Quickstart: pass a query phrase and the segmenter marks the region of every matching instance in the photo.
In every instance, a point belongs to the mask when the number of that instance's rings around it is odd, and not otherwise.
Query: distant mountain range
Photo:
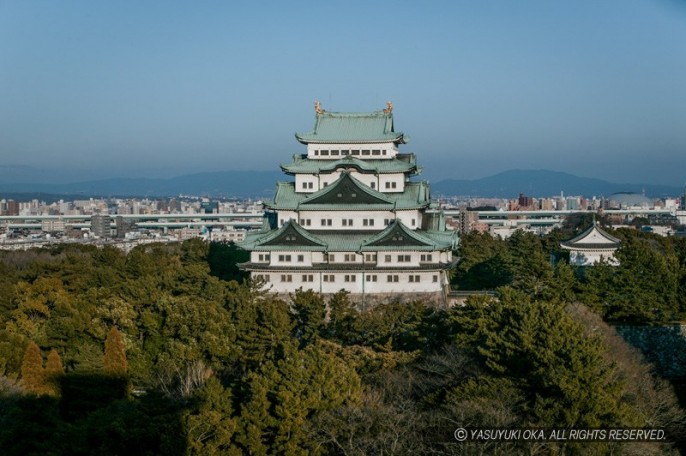
[[[187,195],[221,197],[270,197],[274,195],[276,181],[289,179],[280,171],[223,171],[192,174],[166,179],[132,178],[117,178],[65,184],[33,183],[13,183],[0,180],[0,198],[23,193],[35,193],[89,197],[94,196],[146,196],[153,197]],[[649,197],[677,196],[684,193],[681,187],[647,184],[619,184],[597,179],[574,176],[568,173],[543,170],[511,170],[487,177],[473,180],[459,179],[449,179],[431,183],[431,189],[433,196],[470,196],[512,198],[521,193],[535,197],[559,195],[562,191],[566,195],[605,196],[619,192],[645,193]]]
[[[0,182],[0,193],[40,193],[63,195],[104,196],[146,196],[153,197],[187,195],[222,197],[256,197],[273,196],[276,180],[284,180],[283,172],[259,171],[223,171],[184,175],[166,179],[156,178],[115,178],[65,184],[5,183]]]
[[[543,170],[510,170],[491,176],[474,180],[456,179],[449,179],[436,182],[431,184],[431,191],[433,195],[455,196],[472,196],[510,198],[516,197],[520,193],[534,197],[546,197],[558,195],[563,191],[565,195],[606,196],[620,192],[643,193],[652,198],[678,196],[683,194],[683,188],[665,185],[643,184],[630,184],[614,183],[598,179],[582,177],[562,172]]]

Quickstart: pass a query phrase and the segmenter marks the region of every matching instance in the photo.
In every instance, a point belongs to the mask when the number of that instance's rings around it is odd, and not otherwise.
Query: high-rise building
[[[96,236],[102,238],[107,238],[111,237],[111,217],[108,215],[93,215],[91,218],[91,232]]]
[[[477,230],[477,226],[479,223],[479,215],[478,211],[469,211],[466,206],[459,207],[459,219],[458,232],[461,234],[467,234],[473,231]]]
[[[61,217],[57,219],[48,219],[42,220],[41,225],[43,232],[51,233],[64,232],[66,227],[65,220]]]
[[[127,232],[131,230],[133,223],[120,215],[115,217],[115,238],[124,238]]]
[[[12,200],[8,200],[6,203],[6,207],[5,214],[9,216],[18,216],[20,212],[20,206],[19,202]]]
[[[533,206],[534,202],[533,198],[526,196],[522,193],[520,193],[518,199],[518,205],[520,210],[524,210],[529,209]]]
[[[219,202],[217,201],[211,201],[207,200],[201,202],[201,212],[205,214],[215,214],[219,212]]]
[[[421,171],[414,154],[399,154],[398,146],[408,142],[409,136],[395,130],[391,103],[384,111],[357,113],[326,112],[316,103],[314,131],[296,134],[296,139],[308,148],[306,153],[294,156],[292,162],[281,167],[284,172],[295,177],[293,182],[279,182],[274,199],[265,202],[266,216],[264,230],[248,234],[240,245],[251,252],[250,262],[241,265],[255,278],[261,278],[272,291],[290,293],[301,287],[326,294],[345,289],[357,297],[371,298],[390,294],[421,295],[428,300],[442,301],[448,285],[446,270],[453,265],[452,252],[458,240],[455,232],[445,230],[445,216],[431,204],[428,182],[410,180]]]

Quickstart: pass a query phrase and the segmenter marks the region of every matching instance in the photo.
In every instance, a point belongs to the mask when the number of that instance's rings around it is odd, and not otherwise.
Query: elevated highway
[[[533,211],[529,210],[519,211],[512,211],[497,210],[493,211],[475,211],[478,215],[479,222],[489,225],[516,226],[518,225],[551,226],[561,223],[568,216],[572,214],[594,214],[598,212],[594,210],[547,210]],[[681,211],[673,209],[645,209],[638,208],[634,209],[611,209],[602,211],[603,214],[620,215],[646,216],[655,215],[665,215],[678,216]],[[460,217],[460,211],[458,210],[444,210],[446,217]]]
[[[212,227],[257,228],[262,225],[263,212],[247,212],[241,213],[191,214],[141,214],[109,215],[112,219],[111,227],[115,227],[115,219],[118,217],[131,222],[132,226],[140,228],[159,228]],[[0,216],[0,226],[9,229],[41,229],[44,221],[64,221],[66,227],[79,228],[89,228],[92,215],[21,215],[19,216]]]

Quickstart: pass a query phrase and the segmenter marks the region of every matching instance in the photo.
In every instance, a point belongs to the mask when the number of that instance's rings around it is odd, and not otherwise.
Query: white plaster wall
[[[420,228],[422,223],[421,216],[421,212],[418,210],[410,210],[406,211],[396,211],[396,218],[400,219],[406,226],[414,230]]]
[[[272,252],[258,251],[251,251],[250,261],[254,263],[269,264],[271,260],[259,260],[259,255],[268,255],[272,256]]]
[[[352,177],[371,188],[384,193],[400,193],[404,191],[405,181],[405,177],[404,173],[378,174],[361,173],[356,170],[351,169],[350,172]],[[341,168],[331,173],[323,173],[319,175],[305,174],[299,174],[295,175],[295,189],[296,193],[312,193],[336,182],[340,178],[340,174],[346,169]],[[387,189],[384,182],[396,182],[396,189],[391,188]],[[312,188],[309,188],[309,184],[312,184]],[[306,184],[304,188],[302,184]]]
[[[387,226],[383,223],[385,219],[393,220],[396,216],[390,211],[357,211],[353,212],[345,211],[301,211],[296,219],[300,222],[302,220],[311,220],[310,225],[305,225],[305,228],[312,230],[349,230],[358,231],[360,230],[381,231]],[[364,226],[363,219],[374,219],[373,226]],[[321,219],[331,219],[332,225],[321,226]],[[352,220],[352,226],[349,225],[343,226],[343,219],[347,221]],[[285,218],[279,212],[279,219]],[[292,213],[294,218],[298,214]]]
[[[317,191],[320,189],[319,184],[319,178],[317,175],[307,174],[295,174],[295,189],[296,193],[312,193]],[[303,183],[308,184],[312,184],[312,188],[309,188],[309,185],[306,185],[306,188],[303,188]]]
[[[379,175],[379,186],[378,190],[385,193],[401,193],[404,191],[405,183],[405,175],[401,173],[395,173],[393,174],[383,174]],[[396,188],[392,188],[393,183],[395,182]],[[387,182],[390,185],[387,188]]]
[[[422,214],[420,210],[416,210],[398,211],[394,212],[390,211],[300,211],[300,213],[293,211],[278,211],[278,221],[279,227],[290,219],[294,220],[309,230],[344,230],[348,229],[355,230],[361,230],[380,231],[386,228],[385,220],[389,219],[389,223],[397,218],[401,220],[405,225],[411,229],[420,229],[422,222]],[[321,226],[321,219],[332,219],[332,226]],[[343,226],[343,219],[353,219],[353,226]],[[364,219],[374,219],[374,226],[364,226]],[[310,219],[310,225],[302,224],[301,220]]]
[[[397,155],[398,150],[394,143],[390,142],[384,143],[376,143],[354,144],[339,143],[317,144],[307,144],[307,152],[308,158],[315,159],[324,159],[336,160],[345,157],[342,151],[348,150],[350,155],[362,159],[392,159]],[[373,150],[380,150],[379,155],[373,155]],[[321,155],[321,151],[328,151],[328,155]],[[364,150],[370,151],[368,155],[363,155]],[[332,155],[332,151],[337,151],[337,155]],[[358,150],[358,154],[354,153]]]
[[[329,252],[329,258],[331,258],[331,255],[334,255],[334,261],[328,261],[328,263],[353,264],[363,264],[364,256],[360,254],[353,252],[349,252],[337,251],[335,252]],[[346,255],[348,256],[348,260],[346,260]]]
[[[269,254],[271,255],[271,259],[269,264],[273,266],[297,266],[301,267],[305,266],[308,267],[312,266],[312,252],[302,251],[273,251]],[[278,257],[283,256],[287,256],[290,255],[291,259],[290,261],[286,260],[282,260]],[[303,256],[303,261],[298,261],[298,256]]]
[[[278,211],[278,225],[279,227],[283,226],[286,222],[292,219],[297,221],[297,213],[294,211]]]
[[[352,271],[329,273],[325,274],[334,276],[334,281],[323,282],[322,278],[324,273],[320,272],[306,272],[295,271],[277,272],[271,271],[267,272],[257,272],[253,274],[268,274],[271,280],[264,287],[274,292],[285,293],[291,293],[301,287],[306,290],[311,289],[317,292],[326,293],[335,293],[343,289],[355,294],[388,293],[439,292],[442,288],[442,278],[443,274],[439,271],[409,272],[356,272]],[[388,275],[398,275],[398,282],[388,282]],[[282,282],[282,275],[291,275],[292,282]],[[376,275],[377,281],[366,281],[366,275]],[[409,282],[410,273],[414,277],[419,276],[419,282]],[[355,276],[355,281],[344,281],[346,276]],[[303,281],[303,276],[312,276],[313,281]],[[433,281],[433,276],[437,276],[437,282]]]
[[[611,265],[618,265],[619,263],[613,255],[606,252],[588,251],[570,251],[570,264],[578,266],[590,266],[598,262],[603,258]]]
[[[408,251],[380,251],[377,255],[378,267],[418,267],[420,263],[420,253]],[[397,257],[401,255],[404,257],[410,255],[410,262],[399,262]]]

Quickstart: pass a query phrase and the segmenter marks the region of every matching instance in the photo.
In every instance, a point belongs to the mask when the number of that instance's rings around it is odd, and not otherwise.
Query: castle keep
[[[391,102],[383,111],[345,113],[324,111],[319,104],[315,103],[315,125],[311,132],[296,134],[296,139],[307,147],[306,153],[295,155],[290,163],[281,165],[283,172],[294,177],[292,182],[279,182],[273,200],[265,201],[266,221],[263,231],[249,233],[241,247],[251,252],[250,261],[241,265],[253,278],[262,279],[266,287],[278,293],[290,293],[301,287],[327,294],[344,289],[359,297],[395,295],[433,295],[432,299],[442,300],[448,288],[447,270],[453,265],[452,252],[458,240],[454,232],[446,230],[444,217],[430,199],[428,182],[410,179],[421,172],[413,153],[399,153],[399,146],[410,141],[408,136],[395,129]]]

